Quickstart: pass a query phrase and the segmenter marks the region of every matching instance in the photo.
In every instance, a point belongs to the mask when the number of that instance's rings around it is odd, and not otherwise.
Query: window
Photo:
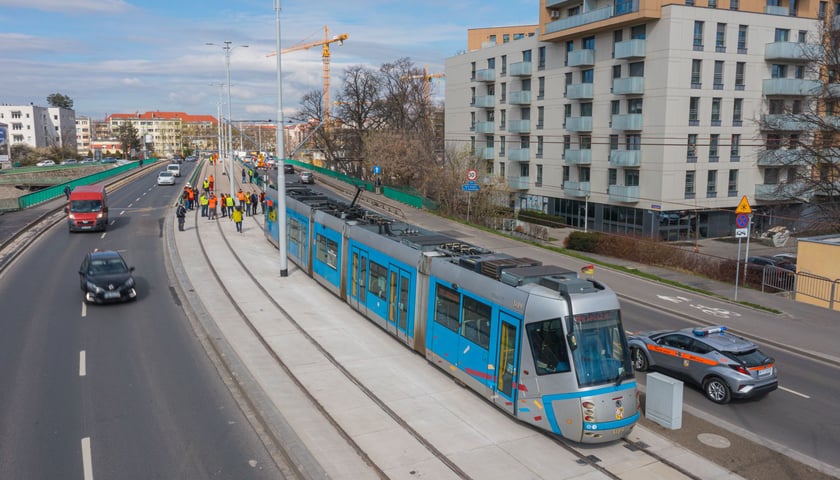
[[[644,76],[644,62],[634,62],[628,64],[629,76],[632,77],[639,77]]]
[[[808,32],[805,30],[802,30],[798,31],[798,43],[806,43],[807,41],[807,36]]]
[[[591,37],[586,37],[582,39],[581,43],[582,45],[582,49],[587,50],[593,50],[595,47],[595,37],[593,36],[589,36]]]
[[[593,83],[594,79],[594,70],[592,69],[586,69],[581,71],[581,79],[582,83],[586,84],[590,84]]]
[[[693,59],[691,67],[691,89],[701,89],[701,78],[702,60],[698,59]]]
[[[536,157],[541,159],[544,153],[544,137],[542,136],[537,136],[537,144]]]
[[[623,41],[623,31],[621,30],[615,30],[613,33],[613,43],[612,58],[616,57],[615,56],[615,45]]]
[[[791,30],[787,29],[775,28],[774,42],[788,42],[789,40],[790,31]]]
[[[617,169],[615,168],[609,168],[608,171],[608,186],[615,185],[617,184]]]
[[[463,311],[462,336],[485,349],[489,349],[491,306],[464,295],[463,302]]]
[[[771,68],[771,78],[787,78],[787,70],[788,66],[783,64],[773,64]]]
[[[730,10],[739,10],[739,0],[730,0]]]
[[[747,54],[747,41],[748,25],[739,25],[738,34],[737,53],[742,54]]]
[[[627,108],[629,114],[639,114],[643,113],[643,98],[635,98],[627,100]]]
[[[542,186],[543,176],[543,165],[539,164],[536,165],[537,168],[537,172],[535,182],[535,186],[538,186],[536,187]]]
[[[537,106],[538,110],[537,123],[536,128],[539,129],[543,129],[544,125],[544,107],[542,106]]]
[[[711,121],[711,126],[721,126],[721,108],[722,98],[718,97],[712,98]]]
[[[709,162],[719,162],[719,134],[710,134],[709,151]]]
[[[564,87],[564,96],[567,94],[568,86],[572,84],[573,83],[572,74],[573,73],[567,72],[569,73],[565,73],[565,75],[564,80],[565,78]]]
[[[537,375],[550,374],[570,371],[570,365],[566,343],[562,328],[562,320],[558,318],[527,324],[527,332],[535,364],[535,371]]]
[[[569,135],[564,135],[563,138],[563,152],[565,156],[565,152],[571,148],[571,136]]]
[[[476,62],[471,62],[471,79],[474,80],[475,80],[476,76]]]
[[[507,56],[502,54],[501,59],[501,64],[500,75],[504,76],[505,74],[506,76],[507,64]]]
[[[740,160],[740,134],[732,134],[731,138],[730,155],[730,161],[734,162]]]
[[[582,182],[589,182],[591,178],[591,168],[587,166],[583,166],[579,167],[579,180]]]
[[[642,24],[643,25],[638,25],[631,27],[631,39],[646,39],[646,25]]]
[[[500,109],[500,129],[504,130],[505,128],[506,130],[506,110],[502,109],[501,111]]]
[[[615,79],[621,78],[621,66],[620,64],[618,65],[613,65],[612,70],[612,78]]]
[[[538,77],[538,92],[537,99],[541,101],[544,97],[545,93],[545,77]]]
[[[475,130],[476,116],[476,112],[471,112],[470,115],[470,130],[473,131]]]
[[[797,99],[796,99],[792,101],[791,113],[794,114],[801,114],[802,112],[802,101]]]
[[[583,135],[579,136],[579,148],[582,150],[590,150],[591,148],[591,136],[589,135]]]
[[[713,89],[718,90],[722,90],[724,87],[723,83],[724,69],[724,61],[715,61],[714,68]]]
[[[733,104],[733,126],[742,126],[743,98],[735,98]]]
[[[581,117],[591,117],[592,115],[592,104],[591,102],[587,102],[585,103],[581,103],[580,106],[580,113]]]
[[[715,40],[716,52],[721,53],[726,52],[726,46],[725,42],[726,30],[727,24],[723,23],[717,23],[716,30],[716,38]]]
[[[744,90],[745,86],[745,74],[746,62],[736,62],[735,81],[735,90]]]
[[[778,99],[770,99],[768,107],[768,113],[772,115],[784,114],[785,107],[784,100]]]
[[[530,50],[526,50],[522,51],[522,61],[525,62],[531,62],[532,58],[532,51]]]
[[[510,42],[510,34],[503,34],[503,43],[507,43]]]
[[[641,134],[628,134],[626,137],[626,149],[630,151],[636,151],[640,150],[641,144]]]
[[[716,197],[717,170],[710,170],[707,174],[707,186],[706,193],[707,198],[712,198]]]
[[[574,51],[574,42],[572,41],[567,41],[566,44],[565,54],[564,65],[568,66],[568,61],[569,53],[573,51]],[[571,16],[571,14],[568,15]]]
[[[611,102],[611,115],[616,115],[620,114],[620,101],[618,100],[614,100],[612,101]]]
[[[798,65],[794,67],[794,77],[797,79],[804,79],[805,71],[805,66],[803,65]]]
[[[738,184],[738,170],[729,170],[728,179],[728,191],[727,195],[730,197],[737,197],[738,193],[737,182]]]
[[[624,182],[625,186],[639,186],[639,170],[629,169],[624,171]]]
[[[500,82],[500,103],[505,103],[506,101],[506,90],[507,92],[506,86],[507,86],[506,82],[502,82],[501,84]]]
[[[570,179],[570,168],[567,164],[562,167],[562,173],[563,181],[564,183],[569,181]]]
[[[697,162],[697,144],[698,134],[689,134],[687,142],[687,159],[689,163]]]
[[[318,233],[316,240],[316,252],[315,252],[317,260],[328,266],[334,270],[337,270],[338,247],[338,243]]]
[[[821,1],[819,2],[818,13],[818,18],[823,20],[826,16],[827,6],[827,2],[825,1]]]
[[[717,0],[708,0],[708,8],[717,8]]]
[[[460,295],[457,291],[437,283],[435,298],[435,322],[440,325],[456,333],[460,331],[460,303],[461,299]],[[371,268],[375,264],[371,261]]]
[[[685,172],[684,193],[684,197],[687,199],[693,199],[695,196],[695,176],[696,172],[692,170]]]
[[[506,153],[506,137],[504,136],[500,136],[499,151],[499,153],[500,157],[504,157]]]
[[[544,70],[546,65],[546,46],[542,46],[538,48],[538,70]]]
[[[619,146],[619,136],[612,133],[609,137],[609,142],[610,150],[617,150]]]
[[[693,47],[694,51],[703,51],[703,37],[704,21],[695,21],[694,24]]]
[[[492,57],[487,59],[487,68],[491,70],[495,69],[495,57]]]
[[[699,107],[700,97],[690,97],[689,104],[689,126],[699,126]]]
[[[565,128],[566,122],[566,120],[572,115],[571,108],[571,104],[565,104],[564,107],[563,125]]]

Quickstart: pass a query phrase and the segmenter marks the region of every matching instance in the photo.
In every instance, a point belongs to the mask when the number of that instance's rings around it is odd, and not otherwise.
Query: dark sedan
[[[84,301],[92,303],[102,303],[128,301],[136,298],[135,282],[133,275],[134,267],[129,267],[119,252],[113,251],[94,251],[86,255],[79,269],[80,283],[81,288],[84,293]]]

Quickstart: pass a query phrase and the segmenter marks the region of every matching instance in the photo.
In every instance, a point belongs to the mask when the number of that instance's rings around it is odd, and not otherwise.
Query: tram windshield
[[[576,370],[578,382],[581,387],[597,385],[608,383],[620,384],[624,380],[633,378],[633,372],[630,361],[629,350],[620,319],[620,314],[619,310],[604,311],[576,314],[569,318],[568,330],[570,334],[568,338]]]
[[[543,375],[570,371],[570,365],[561,318],[557,318],[528,324],[526,328],[535,364],[536,375]]]

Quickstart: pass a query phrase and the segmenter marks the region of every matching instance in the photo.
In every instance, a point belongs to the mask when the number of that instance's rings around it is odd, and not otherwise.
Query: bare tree
[[[836,229],[840,223],[840,149],[837,145],[840,138],[840,31],[831,27],[831,17],[820,23],[817,37],[809,39],[808,43],[777,42],[770,48],[796,48],[797,52],[787,52],[807,60],[805,79],[777,79],[780,96],[768,96],[766,101],[767,113],[758,120],[759,128],[763,132],[764,144],[758,155],[758,166],[762,169],[764,201],[777,202],[776,212],[797,203],[803,206],[800,217],[817,217],[819,221],[809,221],[806,227],[819,230]],[[800,88],[790,96],[790,88]]]

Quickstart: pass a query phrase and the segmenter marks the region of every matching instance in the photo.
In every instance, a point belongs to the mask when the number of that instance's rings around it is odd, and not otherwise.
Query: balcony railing
[[[789,7],[784,6],[765,5],[764,13],[774,15],[788,16],[789,12]]]
[[[646,55],[646,39],[633,39],[631,40],[619,42],[615,44],[615,51],[614,55],[616,59],[633,59],[644,58]]]
[[[762,116],[762,129],[790,131],[804,131],[818,128],[820,121],[817,117],[803,114],[766,114]]]
[[[531,131],[530,120],[510,120],[508,126],[508,132],[513,133],[527,133]]]
[[[511,176],[507,178],[507,186],[513,190],[527,190],[529,186],[530,181],[529,177],[525,176]]]
[[[592,153],[591,149],[570,149],[565,151],[564,157],[565,163],[573,165],[590,165],[592,162]]]
[[[565,181],[563,184],[563,189],[566,196],[577,197],[585,197],[590,195],[590,182],[579,182]]]
[[[612,129],[621,130],[633,131],[642,130],[643,124],[643,114],[620,114],[618,115],[612,115]]]
[[[574,132],[587,132],[592,131],[592,116],[586,116],[584,117],[567,117],[565,129]]]
[[[495,157],[495,151],[494,147],[485,147],[478,150],[479,155],[480,159],[485,160],[493,160]]]
[[[476,96],[473,105],[479,108],[495,108],[495,95],[487,95],[483,96]]]
[[[813,196],[813,191],[809,190],[804,184],[757,184],[755,187],[755,196],[756,200],[769,201],[777,200],[796,199],[805,200]]]
[[[524,91],[510,91],[508,99],[508,103],[514,105],[531,105],[531,90],[526,90]]]
[[[594,66],[595,62],[595,49],[583,49],[581,50],[575,50],[568,53],[568,60],[567,62],[569,67],[588,66]]]
[[[617,78],[613,80],[613,87],[612,85],[613,94],[620,95],[635,95],[644,93],[644,77],[628,77],[624,78]]]
[[[807,163],[803,157],[805,152],[801,150],[779,149],[772,149],[770,150],[762,150],[758,152],[757,159],[757,165],[762,167],[788,166],[793,165],[803,165]]]
[[[612,150],[610,153],[610,165],[614,167],[640,167],[641,163],[641,150]]]
[[[764,79],[762,93],[766,96],[782,95],[787,96],[805,96],[814,95],[818,93],[821,87],[820,81],[789,78],[772,78],[770,79]]]
[[[507,157],[509,161],[526,162],[530,161],[530,148],[512,148],[508,150]]]
[[[608,189],[609,200],[614,202],[625,203],[635,203],[639,202],[640,196],[640,186],[632,186],[610,185]]]
[[[573,84],[567,85],[566,98],[571,99],[592,99],[594,96],[594,85],[591,83],[579,83],[577,84]]]
[[[823,49],[820,45],[795,42],[773,42],[765,45],[765,61],[808,62],[815,61],[822,57]]]
[[[482,122],[476,122],[474,129],[476,133],[487,134],[492,134],[495,130],[495,126],[493,121],[484,121]]]
[[[484,82],[495,82],[495,69],[482,69],[476,71],[474,79],[475,81]]]
[[[633,0],[625,2],[617,2],[615,9],[613,5],[593,10],[577,15],[556,20],[547,24],[544,33],[549,34],[608,19],[614,16],[618,16],[639,11],[639,0]]]
[[[509,74],[512,76],[531,76],[532,72],[532,63],[528,61],[523,61],[510,64],[509,69]]]

